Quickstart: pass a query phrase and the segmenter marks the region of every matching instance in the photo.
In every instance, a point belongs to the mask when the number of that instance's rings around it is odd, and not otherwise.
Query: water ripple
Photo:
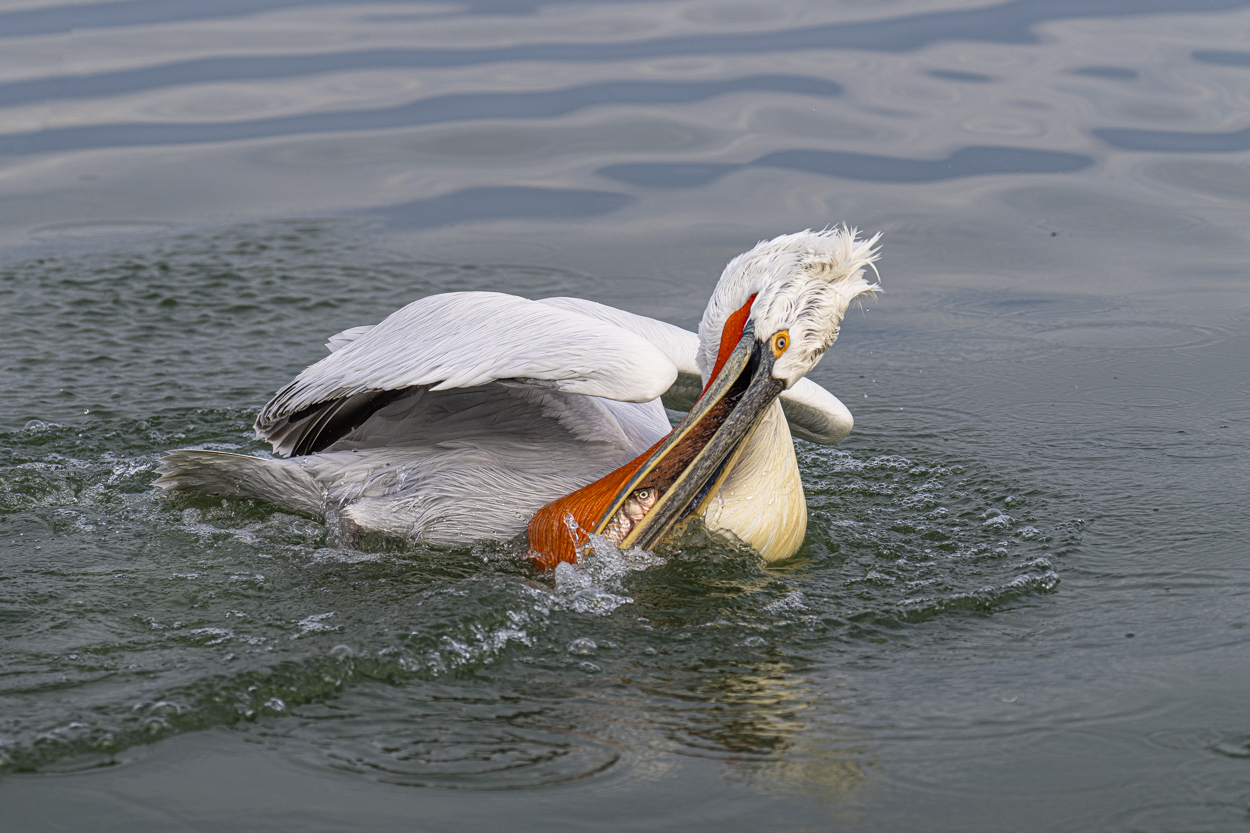
[[[1238,51],[1218,50],[1197,50],[1192,53],[1193,60],[1204,63],[1227,66],[1250,66],[1250,53]]]
[[[519,187],[466,188],[447,195],[371,210],[367,213],[383,215],[394,229],[421,229],[453,225],[460,222],[507,218],[552,219],[570,219],[611,213],[635,201],[630,195],[598,190]]]
[[[490,92],[450,94],[425,98],[396,107],[348,110],[243,121],[158,124],[138,122],[55,128],[0,136],[0,153],[19,155],[119,147],[194,144],[335,131],[361,131],[484,119],[527,119],[554,118],[593,106],[607,104],[687,104],[737,92],[774,92],[825,97],[841,95],[841,87],[834,82],[808,76],[771,74],[710,81],[609,81],[543,92]]]
[[[1017,44],[1038,42],[1032,27],[1051,21],[1066,19],[1110,18],[1193,11],[1192,4],[1183,0],[1138,0],[1130,5],[1117,0],[1016,0],[983,8],[945,10],[873,20],[798,27],[767,32],[667,37],[635,42],[583,44],[549,43],[498,48],[493,50],[423,50],[427,66],[446,66],[471,62],[532,60],[611,61],[678,55],[766,52],[837,48],[910,51],[945,41],[980,41]],[[64,33],[72,30],[219,18],[272,10],[340,4],[341,0],[221,0],[207,9],[199,4],[180,5],[156,0],[123,0],[119,2],[77,5],[10,12],[0,15],[0,30],[14,36]],[[540,5],[532,0],[520,3],[478,0],[464,4],[473,13],[531,12]],[[1246,8],[1247,0],[1205,0],[1203,12]]]
[[[899,183],[906,182],[931,182],[995,174],[1066,173],[1085,169],[1095,164],[1095,160],[1085,155],[1053,151],[997,146],[972,146],[958,149],[943,159],[927,160],[861,153],[802,149],[774,151],[742,165],[707,163],[627,163],[606,166],[595,171],[600,175],[629,184],[665,188],[701,186],[733,172],[750,167],[771,168],[799,171],[850,180]]]
[[[1122,128],[1099,128],[1091,131],[1093,135],[1111,146],[1126,150],[1171,153],[1230,153],[1250,150],[1250,128],[1234,131],[1169,131]]]

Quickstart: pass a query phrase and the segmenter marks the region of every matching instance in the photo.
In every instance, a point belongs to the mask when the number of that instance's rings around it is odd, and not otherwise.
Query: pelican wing
[[[414,387],[438,391],[482,386],[492,382],[522,383],[542,389],[628,402],[648,402],[671,387],[678,373],[668,355],[639,335],[597,318],[500,293],[462,292],[426,297],[406,306],[373,327],[356,327],[330,338],[331,354],[303,371],[262,409],[255,424],[258,434],[274,443],[279,452],[300,454],[319,449],[323,438],[340,437]]]
[[[594,318],[639,335],[664,353],[677,369],[677,377],[673,383],[661,396],[665,406],[675,410],[688,411],[698,399],[703,386],[700,374],[695,362],[698,346],[698,335],[671,324],[584,299],[569,297],[555,297],[540,300],[539,303]]]
[[[793,435],[814,443],[830,445],[838,443],[850,433],[853,427],[853,418],[848,408],[834,395],[818,384],[804,377],[791,388],[783,392],[779,399]]]
[[[671,324],[584,299],[568,297],[543,298],[539,303],[598,319],[639,335],[666,354],[677,370],[677,377],[671,387],[662,394],[663,405],[674,410],[689,411],[703,390],[703,381],[696,363],[698,335]],[[816,443],[832,445],[844,439],[853,428],[853,417],[844,404],[834,395],[810,379],[804,378],[780,395],[780,401],[794,436]]]

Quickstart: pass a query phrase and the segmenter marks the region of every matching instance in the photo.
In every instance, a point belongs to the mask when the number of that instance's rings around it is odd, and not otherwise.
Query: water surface
[[[25,3],[0,11],[0,305],[6,330],[0,441],[0,804],[14,829],[666,829],[1225,830],[1250,828],[1247,446],[1250,441],[1250,305],[1246,289],[1250,68],[1247,2],[893,2],[868,5],[783,2],[156,3]],[[848,315],[840,340],[813,375],[854,411],[857,430],[837,449],[797,443],[812,519],[799,556],[773,567],[697,534],[651,556],[600,552],[576,569],[536,573],[505,543],[446,550],[335,549],[319,523],[262,504],[153,493],[156,458],[181,445],[260,452],[249,428],[258,406],[323,350],[324,338],[433,292],[473,289],[588,297],[693,328],[724,262],[764,237],[842,222],[885,233],[881,297]]]

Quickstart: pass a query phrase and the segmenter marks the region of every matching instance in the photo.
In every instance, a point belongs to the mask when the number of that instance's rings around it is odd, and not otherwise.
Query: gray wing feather
[[[324,513],[325,491],[314,479],[291,461],[259,458],[224,452],[194,449],[183,449],[167,453],[161,458],[157,469],[161,476],[155,481],[155,485],[166,490],[188,490],[229,497],[259,499],[296,512],[319,516]]]

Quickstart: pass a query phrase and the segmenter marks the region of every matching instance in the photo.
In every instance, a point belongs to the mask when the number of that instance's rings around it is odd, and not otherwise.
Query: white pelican
[[[852,415],[836,397],[804,377],[833,343],[850,302],[879,288],[864,278],[878,256],[878,235],[866,240],[844,227],[786,235],[760,244],[727,264],[695,333],[583,299],[553,298],[535,301],[499,293],[455,292],[419,299],[374,326],[354,327],[328,339],[329,356],[305,369],[261,410],[254,427],[281,458],[263,458],[195,449],[172,451],[161,460],[159,487],[257,499],[336,522],[347,541],[369,530],[439,545],[512,538],[527,530],[531,557],[543,567],[576,560],[590,533],[603,534],[620,546],[652,547],[686,518],[699,515],[710,532],[732,535],[770,561],[792,556],[805,538],[807,514],[791,433],[818,443],[834,444],[851,432]],[[673,430],[664,406],[690,411]]]

